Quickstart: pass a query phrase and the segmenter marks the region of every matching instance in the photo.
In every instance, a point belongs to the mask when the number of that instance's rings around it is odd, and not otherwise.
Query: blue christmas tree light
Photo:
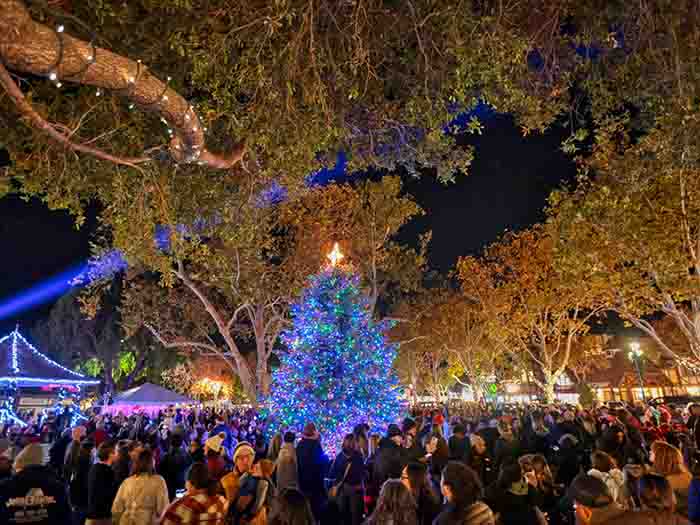
[[[292,308],[293,327],[282,334],[282,340],[289,350],[280,356],[281,366],[274,372],[268,406],[270,414],[280,427],[300,430],[308,422],[314,422],[323,439],[324,448],[333,451],[339,447],[345,434],[350,433],[357,424],[367,423],[373,431],[384,431],[387,425],[400,417],[403,404],[397,376],[392,366],[396,353],[395,346],[386,343],[385,333],[389,323],[373,321],[367,296],[360,288],[359,276],[337,266],[342,256],[337,246],[328,258],[333,262],[331,266],[311,278],[308,286],[302,297]]]

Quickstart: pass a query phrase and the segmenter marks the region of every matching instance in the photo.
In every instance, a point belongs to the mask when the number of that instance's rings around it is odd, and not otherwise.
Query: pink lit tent
[[[146,383],[142,385],[122,392],[115,397],[112,404],[102,408],[102,413],[108,413],[115,414],[122,413],[125,415],[129,415],[135,412],[144,412],[150,415],[157,414],[158,411],[166,409],[171,406],[186,405],[197,403],[195,401],[187,397],[154,384]]]

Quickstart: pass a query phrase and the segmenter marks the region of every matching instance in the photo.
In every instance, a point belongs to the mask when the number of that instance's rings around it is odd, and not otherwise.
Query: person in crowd
[[[263,461],[255,463],[255,450],[249,443],[242,441],[237,446],[234,452],[234,470],[221,479],[221,483],[225,491],[229,507],[229,515],[234,525],[265,525],[267,521],[267,515],[270,509],[274,488],[269,478],[273,466],[271,462],[263,460],[270,467],[263,466]]]
[[[91,439],[86,439],[81,442],[81,447],[76,461],[72,470],[71,477],[68,482],[69,492],[69,496],[73,517],[72,521],[73,525],[84,525],[87,516],[88,504],[89,473],[92,465],[92,456],[94,445]]]
[[[76,426],[71,432],[72,439],[70,444],[67,448],[63,463],[64,467],[63,472],[63,479],[68,482],[72,479],[74,470],[77,469],[79,456],[80,457],[81,443],[86,434],[86,428],[83,426]]]
[[[120,440],[117,445],[117,458],[113,464],[112,467],[115,477],[115,485],[118,487],[125,479],[129,477],[131,469],[130,446],[130,442],[127,440]]]
[[[270,517],[268,525],[315,525],[316,522],[314,518],[310,503],[304,495],[300,491],[295,488],[286,488],[280,492],[275,503],[275,509]]]
[[[204,450],[205,456],[210,478],[218,481],[226,474],[226,463],[223,456],[224,452],[223,441],[224,443],[225,435],[221,434],[216,434],[206,440]]]
[[[219,414],[216,418],[216,423],[214,427],[210,432],[210,436],[214,436],[218,435],[223,434],[222,446],[229,454],[232,449],[233,445],[233,438],[232,433],[230,427],[226,424],[225,419],[223,415]]]
[[[450,436],[448,444],[449,450],[449,459],[452,461],[460,461],[466,463],[469,452],[470,444],[469,440],[466,436],[466,430],[463,424],[458,423],[453,426],[453,434]]]
[[[169,451],[162,457],[158,470],[159,474],[165,479],[168,490],[169,501],[173,501],[178,490],[185,488],[187,471],[191,464],[190,457],[183,448],[183,437],[179,434],[174,434],[171,438]]]
[[[234,451],[233,458],[234,466],[231,472],[225,475],[220,481],[225,493],[229,505],[238,498],[240,487],[240,481],[243,476],[251,471],[254,462],[255,452],[252,446],[246,441],[239,442]]]
[[[267,452],[267,459],[275,463],[279,455],[282,444],[282,434],[278,432],[273,437],[270,442]]]
[[[485,441],[480,435],[475,433],[470,436],[470,440],[471,446],[467,458],[467,465],[475,471],[484,486],[489,486],[496,478],[497,473],[494,466]]]
[[[402,437],[402,444],[404,448],[403,454],[404,458],[403,462],[404,464],[410,461],[421,461],[425,457],[426,452],[422,444],[422,440],[431,431],[431,425],[426,425],[422,424],[422,429],[419,425],[417,421],[411,418],[405,418],[402,423],[401,429]]]
[[[362,455],[358,449],[354,434],[347,434],[343,441],[341,449],[333,462],[328,477],[332,480],[332,484],[337,487],[338,493],[336,500],[339,508],[342,525],[359,525],[363,522],[364,502],[364,482],[365,468]]]
[[[206,462],[206,457],[204,453],[204,449],[201,444],[201,441],[196,437],[190,441],[189,451],[189,455],[191,463],[200,462]]]
[[[605,522],[610,525],[686,525],[690,523],[686,518],[676,513],[674,493],[667,479],[655,474],[645,474],[639,479],[638,488],[641,506],[640,510],[632,512],[629,511],[620,516]]]
[[[625,515],[625,510],[613,500],[609,493],[607,485],[599,478],[586,474],[581,474],[574,479],[568,491],[569,498],[575,508],[576,525],[600,525],[609,523]]]
[[[537,488],[537,481],[534,471],[524,472],[519,462],[503,463],[497,481],[487,488],[485,501],[492,511],[498,515],[501,523],[505,525],[542,525],[542,515],[539,507],[542,503],[542,497]]]
[[[157,524],[160,517],[168,505],[168,493],[167,486],[163,477],[155,473],[155,464],[153,454],[150,449],[146,448],[141,450],[132,467],[132,475],[120,485],[112,507],[112,514],[117,525],[148,525]]]
[[[43,466],[43,451],[40,445],[36,443],[31,443],[24,447],[14,460],[14,466],[15,474],[8,479],[0,481],[0,523],[10,525],[26,524],[30,523],[34,525],[48,525],[67,524],[71,523],[71,509],[66,497],[65,489],[49,467]]]
[[[494,461],[496,468],[500,470],[501,465],[517,461],[521,451],[519,442],[513,431],[512,426],[507,420],[500,420],[497,425],[499,436],[495,444],[494,455]]]
[[[324,480],[327,469],[327,459],[323,451],[320,440],[320,436],[314,424],[310,421],[305,427],[301,439],[296,448],[298,465],[299,481],[299,488],[309,500],[315,515],[318,520],[325,502],[325,491]]]
[[[396,479],[400,478],[401,472],[407,460],[402,445],[403,439],[403,435],[400,428],[394,424],[389,424],[386,436],[380,441],[379,446],[374,463],[374,481],[379,488],[388,479]]]
[[[62,479],[63,475],[64,464],[68,448],[72,442],[71,429],[65,429],[55,441],[49,449],[49,465],[54,471],[58,477]]]
[[[667,443],[660,441],[656,441],[652,444],[650,457],[652,464],[652,470],[656,473],[666,478],[675,496],[676,502],[676,510],[680,515],[688,516],[688,498],[690,485],[692,477],[684,463],[682,452],[677,448]]]
[[[435,525],[495,525],[495,519],[492,511],[484,502],[480,501],[482,494],[482,486],[477,474],[461,462],[450,461],[443,471],[440,484],[442,493],[445,498],[447,505],[434,522]]]
[[[408,488],[399,479],[389,479],[382,486],[376,506],[371,516],[365,521],[365,525],[417,525],[416,504]]]
[[[0,481],[10,478],[12,475],[12,463],[9,456],[10,446],[10,441],[5,438],[0,438]],[[60,468],[59,470],[53,470],[56,472],[60,472]]]
[[[418,525],[432,525],[434,520],[440,512],[440,502],[437,495],[434,490],[431,482],[428,478],[428,469],[426,464],[418,462],[410,462],[403,470],[401,476],[401,481],[410,491],[416,503],[417,509],[417,513]]]
[[[112,525],[112,518],[111,511],[117,488],[113,466],[117,458],[116,447],[114,441],[105,441],[98,447],[97,456],[97,461],[90,469],[88,480],[87,518],[86,525]]]
[[[623,490],[625,482],[623,472],[616,466],[613,458],[607,453],[600,451],[596,451],[591,454],[591,460],[592,468],[588,471],[588,475],[598,478],[605,483],[608,488],[609,494],[615,503],[623,504]]]
[[[95,445],[95,447],[99,448],[99,445],[103,442],[108,438],[108,434],[105,430],[105,425],[103,420],[97,421],[95,430],[92,434],[91,437]]]
[[[439,482],[442,471],[449,461],[450,450],[447,442],[442,435],[440,431],[437,431],[432,434],[427,449],[431,451],[429,456],[430,472],[431,478],[435,480],[436,490]]]
[[[370,453],[369,448],[369,439],[367,434],[370,429],[368,425],[364,424],[360,424],[355,427],[353,431],[355,438],[357,446],[358,451],[362,454],[364,461],[368,458]]]
[[[290,431],[284,433],[283,442],[276,461],[276,475],[277,487],[280,492],[289,488],[298,488],[298,465],[295,445],[296,435]]]
[[[217,490],[217,483],[209,477],[207,465],[202,462],[196,462],[188,469],[186,478],[186,494],[172,503],[165,511],[160,521],[160,525],[225,525],[228,504],[225,497],[219,494]]]
[[[583,465],[583,453],[580,447],[580,441],[574,434],[566,433],[559,438],[558,445],[558,453],[555,455],[554,460],[557,467],[557,482],[565,486],[569,486],[575,477],[582,473]]]

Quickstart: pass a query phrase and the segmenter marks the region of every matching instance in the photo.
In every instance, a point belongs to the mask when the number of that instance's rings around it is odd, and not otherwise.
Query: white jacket
[[[118,525],[157,525],[161,516],[169,504],[167,486],[164,478],[159,475],[132,475],[121,483],[112,507],[112,513],[116,516],[121,514]]]
[[[604,473],[596,469],[592,469],[588,471],[588,474],[599,479],[605,483],[614,502],[620,503],[621,492],[625,482],[623,472],[616,468]]]

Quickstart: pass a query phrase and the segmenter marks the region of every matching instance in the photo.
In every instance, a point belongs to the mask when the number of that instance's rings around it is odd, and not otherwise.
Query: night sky
[[[445,186],[428,177],[406,181],[406,187],[426,210],[427,215],[406,227],[401,237],[414,238],[417,233],[429,228],[433,230],[433,239],[430,250],[430,263],[434,269],[444,272],[450,269],[460,255],[476,254],[486,245],[496,240],[505,229],[517,230],[542,220],[547,194],[564,181],[573,179],[575,167],[559,149],[564,131],[555,129],[545,134],[523,138],[508,116],[492,116],[485,124],[484,135],[469,137],[468,142],[476,146],[476,156],[469,177],[459,177],[456,183]],[[84,262],[89,255],[89,241],[95,226],[94,221],[77,231],[70,216],[64,212],[49,212],[37,198],[27,202],[13,196],[0,200],[0,233],[4,256],[0,264],[0,309],[20,293]],[[51,303],[0,320],[0,332],[4,332],[18,322],[25,326],[46,315]]]

